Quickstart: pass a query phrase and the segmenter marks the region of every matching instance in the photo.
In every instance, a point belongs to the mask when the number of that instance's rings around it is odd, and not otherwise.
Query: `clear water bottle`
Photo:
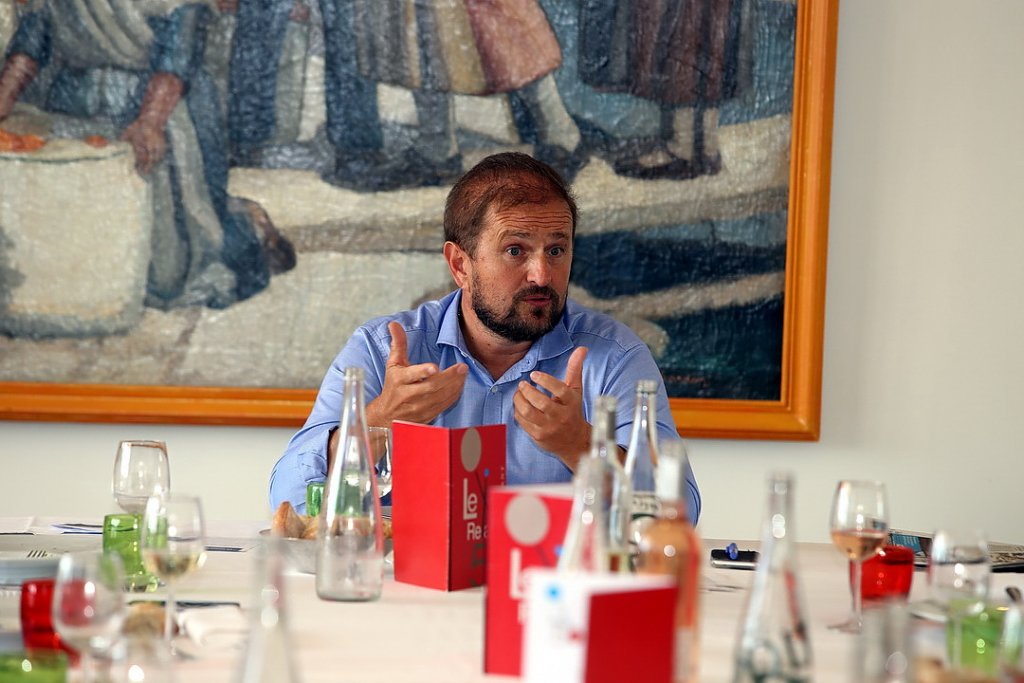
[[[618,572],[626,572],[630,569],[628,535],[631,505],[632,488],[619,457],[620,453],[615,437],[615,430],[617,419],[617,399],[612,396],[599,396],[595,403],[589,458],[595,460],[602,471],[605,483],[602,507],[608,528],[608,541],[609,569]]]
[[[687,498],[688,486],[686,476],[688,461],[682,442],[673,440],[663,443],[656,481],[656,492],[660,502],[659,515],[646,525],[639,540],[636,567],[637,573],[674,576],[678,587],[675,621],[676,633],[674,650],[673,683],[696,683],[699,660],[699,596],[700,568],[704,562],[702,541],[688,518]]]
[[[659,513],[659,499],[655,492],[655,474],[659,458],[656,401],[658,382],[651,380],[639,380],[636,386],[636,396],[632,429],[624,469],[631,482],[632,490],[632,504],[630,516],[629,535],[629,542],[636,545],[646,526],[650,524]]]
[[[761,553],[740,625],[735,657],[734,683],[803,683],[812,679],[812,654],[801,593],[793,525],[793,478],[787,473],[775,473],[768,478],[767,503],[761,541]]]
[[[347,368],[345,372],[343,403],[337,450],[330,465],[321,512],[323,516],[317,558],[316,590],[319,597],[330,600],[365,601],[379,598],[382,590],[384,562],[381,512],[365,416],[362,368]]]
[[[237,681],[241,683],[296,683],[300,681],[287,626],[286,603],[283,576],[284,560],[282,546],[285,540],[268,536],[257,552],[257,560],[259,567],[256,586],[257,594],[250,616],[249,633]]]
[[[609,566],[608,543],[608,527],[602,502],[607,498],[605,472],[599,460],[585,456],[580,461],[574,476],[574,487],[573,502],[566,534],[557,563],[557,569],[561,571],[606,572]]]

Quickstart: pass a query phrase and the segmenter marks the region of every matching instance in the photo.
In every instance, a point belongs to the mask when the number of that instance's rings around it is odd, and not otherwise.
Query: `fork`
[[[48,555],[47,551],[40,549],[35,549],[37,550],[32,550],[27,553],[27,559],[37,559],[46,558]]]

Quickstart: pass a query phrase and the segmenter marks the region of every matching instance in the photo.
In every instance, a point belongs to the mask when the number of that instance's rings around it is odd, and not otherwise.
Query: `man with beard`
[[[588,451],[595,398],[610,394],[619,399],[615,441],[624,448],[629,441],[637,380],[658,380],[657,425],[660,440],[679,439],[659,370],[646,345],[625,325],[567,299],[578,210],[570,191],[557,171],[525,154],[509,152],[489,156],[460,178],[448,195],[444,217],[445,242],[443,252],[458,289],[440,300],[428,302],[413,310],[371,320],[356,331],[329,368],[311,414],[275,466],[269,486],[272,507],[286,500],[302,511],[307,483],[323,480],[335,450],[345,368],[358,365],[365,371],[366,415],[369,426],[390,426],[395,419],[453,428],[502,423],[507,426],[506,471],[508,484],[570,481],[579,459]],[[690,519],[697,522],[701,497],[692,473],[687,471]]]

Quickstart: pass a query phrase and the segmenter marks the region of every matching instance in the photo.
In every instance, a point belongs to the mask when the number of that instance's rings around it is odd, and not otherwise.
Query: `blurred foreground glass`
[[[999,663],[1000,679],[1002,683],[1024,683],[1024,605],[1017,603],[1012,603],[1004,617]]]
[[[843,480],[838,483],[833,499],[830,516],[830,531],[833,544],[854,563],[854,574],[852,584],[852,613],[848,620],[829,627],[854,634],[860,631],[862,612],[861,578],[863,561],[876,553],[886,540],[888,529],[888,507],[885,486],[882,482],[870,481]]]
[[[54,629],[52,611],[53,596],[55,580],[51,578],[29,579],[22,583],[20,599],[20,620],[24,646],[28,650],[55,650],[63,647],[60,638]]]
[[[8,652],[0,653],[0,681],[7,683],[65,683],[67,677],[68,657],[64,652],[56,651],[46,651],[42,652]]]
[[[255,583],[256,594],[249,616],[249,632],[241,664],[240,683],[296,683],[300,680],[287,623],[287,606],[283,574],[285,565],[284,554],[285,539],[271,536],[265,538],[255,554],[257,569]]]
[[[905,547],[893,545],[887,545],[882,547],[876,555],[863,562],[862,571],[861,593],[863,601],[906,600],[911,588],[914,571],[914,551]],[[851,591],[854,587],[855,563],[851,561],[849,567]]]
[[[134,513],[116,513],[106,515],[104,519],[102,539],[102,547],[104,551],[118,554],[121,559],[125,575],[125,589],[131,591],[154,591],[159,585],[158,579],[146,570],[143,561],[140,547],[142,516]]]
[[[55,582],[52,609],[54,627],[64,643],[78,652],[83,681],[96,679],[95,657],[107,657],[119,638],[122,625],[126,616],[126,607],[122,591],[123,575],[120,559],[117,555],[98,552],[65,553],[61,558]]]
[[[962,626],[965,619],[979,617],[985,610],[989,591],[991,564],[987,541],[981,532],[940,530],[934,534],[930,548],[928,576],[933,599],[945,607],[949,626],[948,659],[949,667],[955,671],[961,669],[961,659],[965,649],[962,640],[964,636]]]
[[[916,657],[913,647],[913,617],[905,604],[892,602],[864,613],[862,627],[851,668],[854,683],[916,683],[915,668]]]
[[[165,609],[164,637],[168,644],[172,642],[175,607],[173,592],[173,585],[177,580],[202,566],[205,559],[205,526],[201,503],[198,497],[174,494],[163,494],[150,497],[145,508],[140,544],[145,567],[166,583],[167,597]]]
[[[126,440],[119,443],[114,465],[112,484],[112,493],[119,507],[126,512],[140,514],[144,511],[149,496],[170,490],[169,464],[165,442],[144,440]]]
[[[995,676],[998,672],[1004,636],[1004,624],[1008,609],[1007,605],[993,604],[985,604],[976,610],[960,615],[957,620],[947,620],[947,645],[949,666],[957,672],[988,676]],[[1011,650],[1007,655],[1012,655],[1013,643],[1006,643]]]
[[[142,636],[124,637],[112,653],[111,680],[118,683],[170,683],[174,680],[171,650],[164,641]]]
[[[793,512],[794,501],[793,478],[790,473],[774,473],[769,477],[761,537],[760,556],[741,620],[734,660],[734,683],[759,683],[763,681],[786,681],[792,683],[812,680],[812,652],[800,584]]]

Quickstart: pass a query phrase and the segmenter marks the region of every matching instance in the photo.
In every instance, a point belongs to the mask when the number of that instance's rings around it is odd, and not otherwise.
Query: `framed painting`
[[[818,439],[837,0],[678,0],[674,2],[531,0],[527,2],[298,0],[271,10],[256,2],[157,3],[149,10],[134,10],[130,0],[76,3],[89,30],[62,32],[60,24],[77,20],[61,0],[0,1],[0,40],[9,55],[0,94],[0,419],[295,426],[305,420],[325,368],[353,329],[368,319],[435,298],[453,287],[441,257],[441,217],[447,185],[480,158],[502,148],[526,151],[548,162],[571,180],[580,206],[570,296],[631,326],[651,348],[663,372],[678,426],[689,437]],[[122,2],[138,21],[93,21]],[[135,48],[107,55],[118,44]]]

